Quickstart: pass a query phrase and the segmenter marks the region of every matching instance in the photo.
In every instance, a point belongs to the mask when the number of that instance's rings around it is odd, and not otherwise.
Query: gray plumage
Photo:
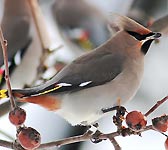
[[[6,38],[8,42],[8,56],[9,60],[11,60],[18,50],[25,47],[28,43],[30,39],[29,33],[30,25],[30,14],[28,4],[29,3],[25,0],[5,0],[4,3],[4,9],[3,16],[1,21],[1,25],[5,40]],[[0,66],[2,66],[3,62],[2,48],[0,46]]]
[[[111,38],[110,40],[100,47],[96,49],[91,52],[89,52],[75,60],[64,68],[53,78],[49,81],[39,87],[31,88],[30,91],[26,90],[25,91],[25,96],[34,95],[41,93],[49,89],[54,88],[57,84],[64,83],[70,84],[73,86],[65,87],[64,87],[59,90],[54,91],[54,93],[78,91],[79,90],[92,87],[101,85],[114,79],[117,75],[121,73],[123,69],[123,62],[124,62],[126,58],[121,51],[118,51],[115,46],[111,48],[111,45],[115,44],[115,39]],[[90,81],[92,82],[86,86],[82,87],[78,86],[82,83],[87,82]],[[121,47],[122,49],[122,44]]]
[[[59,115],[65,119],[73,125],[81,124],[84,125],[88,125],[93,123],[100,118],[105,115],[102,110],[113,106],[118,105],[118,99],[120,99],[120,105],[128,101],[133,98],[137,91],[140,85],[142,79],[144,68],[144,57],[146,53],[144,53],[144,48],[146,52],[147,52],[151,43],[150,41],[160,37],[161,35],[157,33],[154,33],[132,20],[128,18],[123,16],[117,15],[117,22],[115,22],[119,30],[117,33],[106,42],[99,47],[92,51],[87,53],[82,56],[78,58],[68,65],[53,78],[44,84],[33,88],[25,89],[13,90],[14,96],[21,98],[25,102],[35,103],[40,105],[50,110],[56,111]]]
[[[57,23],[59,25],[60,29],[63,29],[66,33],[68,29],[69,30],[76,28],[81,28],[89,32],[89,36],[91,41],[94,45],[98,46],[104,42],[108,39],[110,34],[109,33],[107,27],[107,22],[108,24],[107,18],[99,9],[93,6],[84,0],[56,0],[53,4],[52,8],[52,12]]]
[[[164,34],[168,33],[168,14],[160,18],[155,21],[154,22],[150,27],[149,27],[152,31],[166,33]]]

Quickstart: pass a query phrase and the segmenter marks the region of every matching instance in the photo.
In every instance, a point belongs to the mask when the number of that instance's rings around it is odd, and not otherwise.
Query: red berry
[[[25,110],[19,107],[14,108],[11,112],[10,110],[9,116],[9,119],[11,123],[17,126],[22,125],[24,122],[26,118],[26,114]]]
[[[155,129],[161,132],[166,132],[168,129],[168,116],[167,115],[163,115],[163,116],[152,119],[152,124]]]
[[[167,138],[164,145],[165,145],[165,150],[168,150],[168,138]]]
[[[30,127],[24,127],[23,129],[22,127],[18,134],[18,136],[17,134],[18,140],[20,144],[24,149],[29,150],[27,149],[33,150],[39,147],[41,142],[41,137],[39,132],[38,132],[34,129]]]
[[[141,112],[135,111],[131,111],[133,112],[129,112],[126,117],[126,123],[130,129],[132,129],[134,131],[139,131],[146,127],[147,121],[146,122],[146,118]]]

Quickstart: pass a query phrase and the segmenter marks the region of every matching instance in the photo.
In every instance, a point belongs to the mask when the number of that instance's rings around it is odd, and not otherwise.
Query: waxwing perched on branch
[[[134,21],[126,17],[114,14],[113,21],[119,30],[115,35],[99,47],[81,56],[68,65],[57,74],[50,80],[44,84],[39,86],[26,89],[13,89],[13,94],[20,102],[28,102],[37,104],[57,113],[73,125],[90,125],[105,115],[104,109],[118,105],[118,99],[120,99],[121,104],[122,104],[133,98],[139,87],[141,82],[144,68],[144,58],[153,40],[159,38],[162,34],[153,32]],[[0,93],[1,98],[8,96],[7,90],[1,90]]]

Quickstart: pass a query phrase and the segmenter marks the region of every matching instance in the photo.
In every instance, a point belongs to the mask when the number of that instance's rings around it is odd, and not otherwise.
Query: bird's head
[[[152,32],[152,31],[146,34],[141,34],[137,32],[129,31],[127,31],[127,33],[140,42],[141,52],[142,50],[143,54],[146,54],[151,44],[154,40],[159,38],[160,36],[161,38],[161,33],[156,32]]]
[[[146,54],[153,40],[158,39],[160,36],[161,38],[161,33],[156,32],[152,32],[152,31],[145,27],[133,20],[125,16],[122,16],[118,14],[114,14],[111,16],[111,20],[110,27],[111,27],[113,31],[117,32],[119,31],[123,31],[127,33],[132,38],[136,41],[139,42],[140,48],[144,55],[145,54]]]

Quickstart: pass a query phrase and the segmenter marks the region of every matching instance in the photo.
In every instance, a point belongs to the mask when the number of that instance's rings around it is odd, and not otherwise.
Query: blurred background
[[[53,0],[24,0],[0,0],[0,12],[1,24],[5,37],[8,41],[8,50],[12,88],[19,88],[28,87],[42,83],[50,78],[60,70],[68,63],[82,54],[99,46],[107,40],[113,35],[109,27],[109,20],[110,14],[116,12],[123,15],[129,16],[145,26],[164,33],[158,42],[153,43],[146,57],[145,64],[145,69],[143,81],[139,90],[134,99],[125,105],[128,111],[135,110],[139,110],[144,113],[159,100],[168,95],[168,21],[168,17],[161,21],[161,27],[157,26],[156,20],[164,16],[168,15],[168,0],[105,0]],[[42,139],[42,143],[56,140],[75,135],[82,134],[86,129],[83,127],[73,127],[60,117],[38,106],[31,104],[25,104],[21,106],[27,111],[27,118],[25,124],[36,129],[41,133]],[[143,132],[142,136],[118,137],[116,138],[123,150],[138,150],[145,149],[160,150],[164,149],[165,136],[153,131]],[[13,140],[16,134],[15,127],[8,121],[8,113],[11,108],[7,100],[0,103],[0,139]],[[104,149],[109,150],[113,149],[112,144],[107,140],[97,144],[94,144],[89,141],[63,146],[58,149],[65,150],[100,150]],[[98,121],[100,130],[104,133],[112,132],[116,130],[112,122],[112,115]],[[168,113],[168,103],[165,103],[149,116],[148,123],[151,124],[151,118]],[[0,50],[0,85],[2,89],[5,85],[3,77],[4,73],[3,58]],[[30,3],[34,6],[32,11]],[[151,26],[154,22],[155,26]],[[50,148],[55,150],[58,148]],[[39,30],[36,29],[37,25]],[[0,148],[4,150],[6,148]]]

